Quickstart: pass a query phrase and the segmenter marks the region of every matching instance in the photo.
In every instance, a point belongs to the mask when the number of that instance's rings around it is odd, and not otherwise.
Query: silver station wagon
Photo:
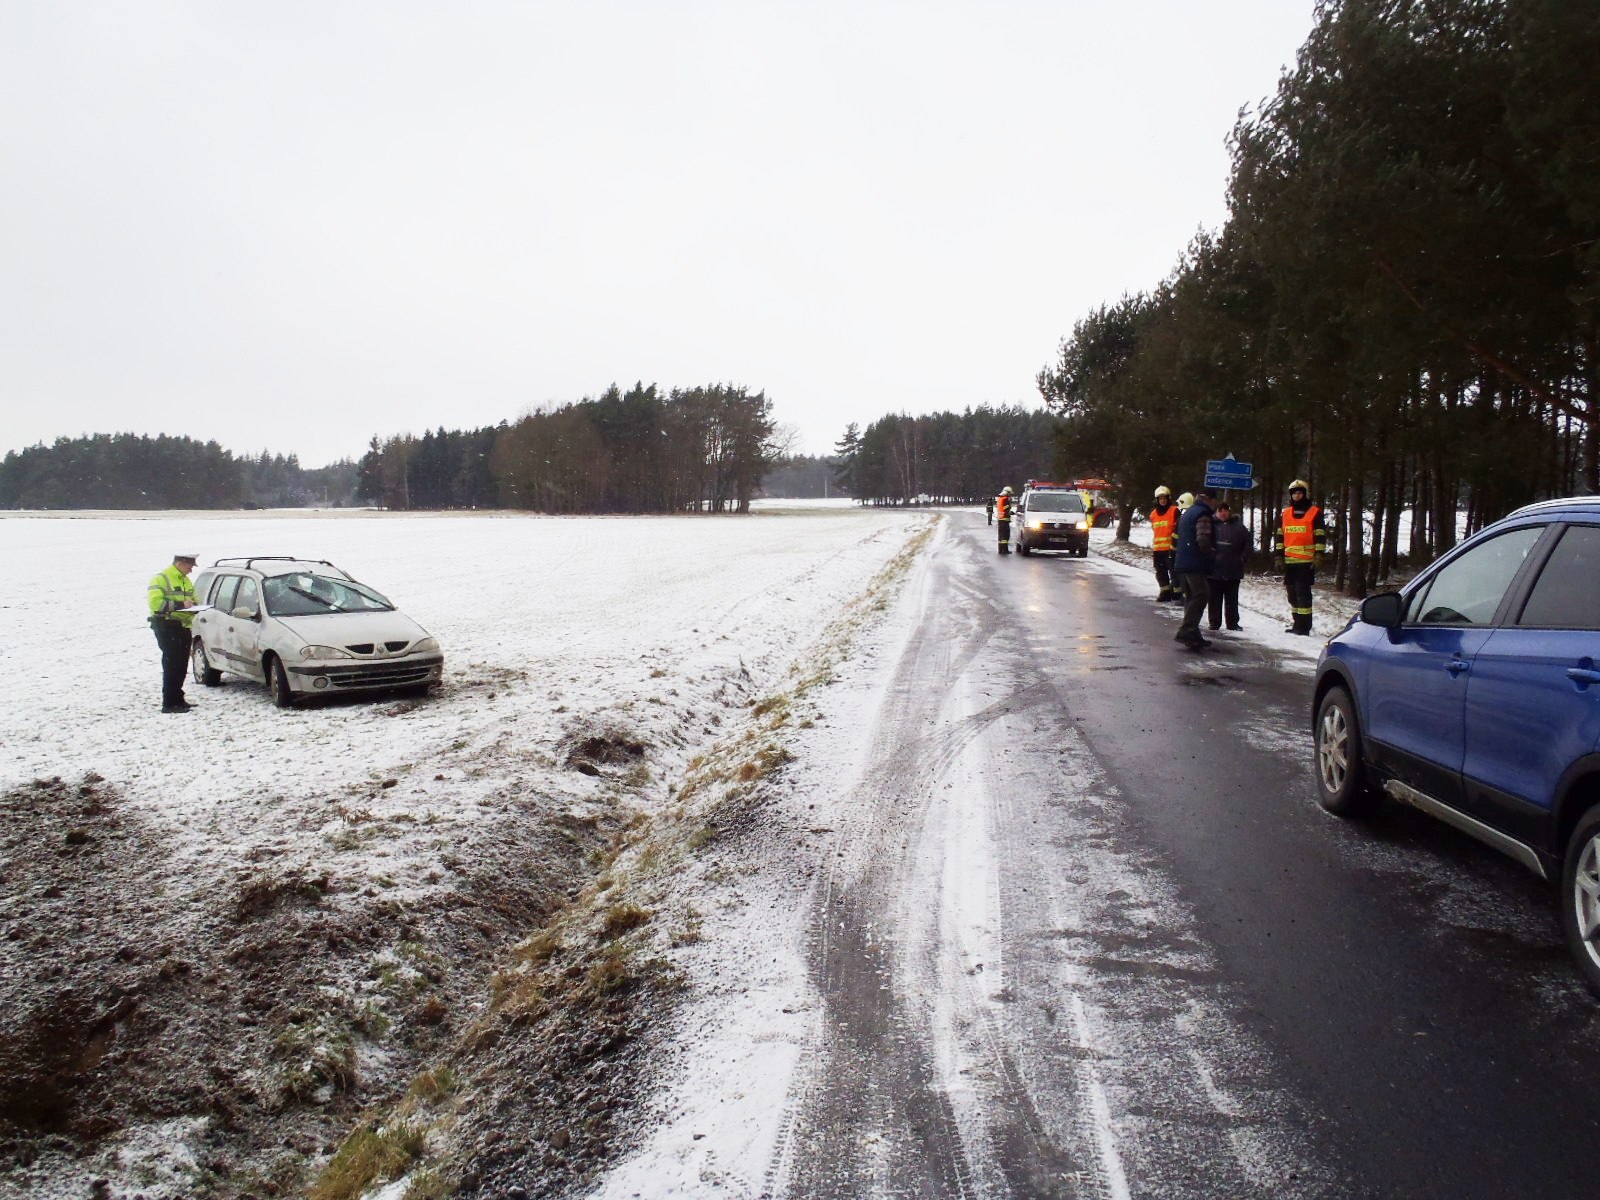
[[[443,658],[438,642],[376,590],[353,579],[331,563],[283,557],[222,558],[195,578],[198,610],[193,621],[192,675],[203,686],[217,686],[226,672],[267,684],[274,704],[287,708],[302,697],[366,691],[406,690],[421,694],[441,680]]]

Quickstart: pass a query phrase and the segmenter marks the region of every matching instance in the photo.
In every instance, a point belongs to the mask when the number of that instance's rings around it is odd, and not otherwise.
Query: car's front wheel
[[[274,705],[280,708],[290,708],[295,703],[295,696],[289,685],[286,672],[280,659],[273,655],[269,660],[267,670],[269,691]]]
[[[221,672],[211,666],[203,645],[199,638],[195,638],[192,643],[191,658],[191,675],[196,682],[208,687],[218,686],[221,682]]]
[[[1567,845],[1562,878],[1562,924],[1567,943],[1581,975],[1591,991],[1600,997],[1600,806],[1595,806],[1580,820]]]
[[[1333,687],[1325,694],[1318,708],[1315,724],[1315,748],[1316,770],[1320,803],[1327,811],[1343,817],[1359,817],[1369,814],[1376,806],[1375,798],[1369,788],[1362,752],[1361,735],[1350,694],[1341,687]]]

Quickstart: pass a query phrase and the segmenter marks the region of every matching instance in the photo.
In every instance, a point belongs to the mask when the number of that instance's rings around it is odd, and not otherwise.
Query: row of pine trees
[[[1303,475],[1335,518],[1337,582],[1354,595],[1449,548],[1458,537],[1532,499],[1600,490],[1600,69],[1600,8],[1591,0],[1324,0],[1295,65],[1259,112],[1242,116],[1233,132],[1229,218],[1221,232],[1197,238],[1169,279],[1085,315],[1039,378],[1040,391],[1063,423],[1062,458],[1116,479],[1125,511],[1147,506],[1157,483],[1185,491],[1199,485],[1203,461],[1232,453],[1256,467],[1259,529],[1269,526],[1289,480]]]
[[[361,462],[358,492],[363,499],[395,509],[510,508],[555,513],[747,512],[765,474],[779,457],[769,399],[732,384],[663,391],[657,386],[638,384],[624,392],[613,386],[600,396],[530,414],[515,422],[468,431],[439,431],[373,441]]]
[[[357,465],[347,460],[316,469],[303,469],[295,455],[261,453],[256,456],[236,456],[213,441],[203,443],[184,436],[150,436],[127,433],[65,438],[7,453],[0,463],[0,509],[113,509],[132,510],[334,506],[352,502]]]

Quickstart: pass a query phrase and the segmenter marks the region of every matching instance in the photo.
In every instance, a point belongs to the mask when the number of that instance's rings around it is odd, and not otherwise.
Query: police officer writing
[[[1283,569],[1286,593],[1293,621],[1286,631],[1301,635],[1311,635],[1313,616],[1313,586],[1315,570],[1326,550],[1326,535],[1321,507],[1310,502],[1308,484],[1303,480],[1295,480],[1289,486],[1288,492],[1290,503],[1282,512],[1274,544],[1275,566]]]
[[[162,663],[162,713],[183,713],[191,710],[183,691],[190,650],[192,610],[195,606],[196,592],[189,578],[196,564],[196,555],[178,554],[172,564],[151,579],[148,589],[149,622],[161,651]]]

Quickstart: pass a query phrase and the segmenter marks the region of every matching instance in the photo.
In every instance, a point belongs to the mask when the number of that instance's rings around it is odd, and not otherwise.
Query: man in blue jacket
[[[1213,511],[1206,493],[1199,491],[1179,519],[1175,548],[1174,573],[1180,581],[1185,602],[1182,622],[1175,636],[1175,640],[1191,648],[1200,648],[1211,644],[1200,631],[1199,623],[1208,606],[1209,594],[1209,578],[1215,563],[1215,548]]]

